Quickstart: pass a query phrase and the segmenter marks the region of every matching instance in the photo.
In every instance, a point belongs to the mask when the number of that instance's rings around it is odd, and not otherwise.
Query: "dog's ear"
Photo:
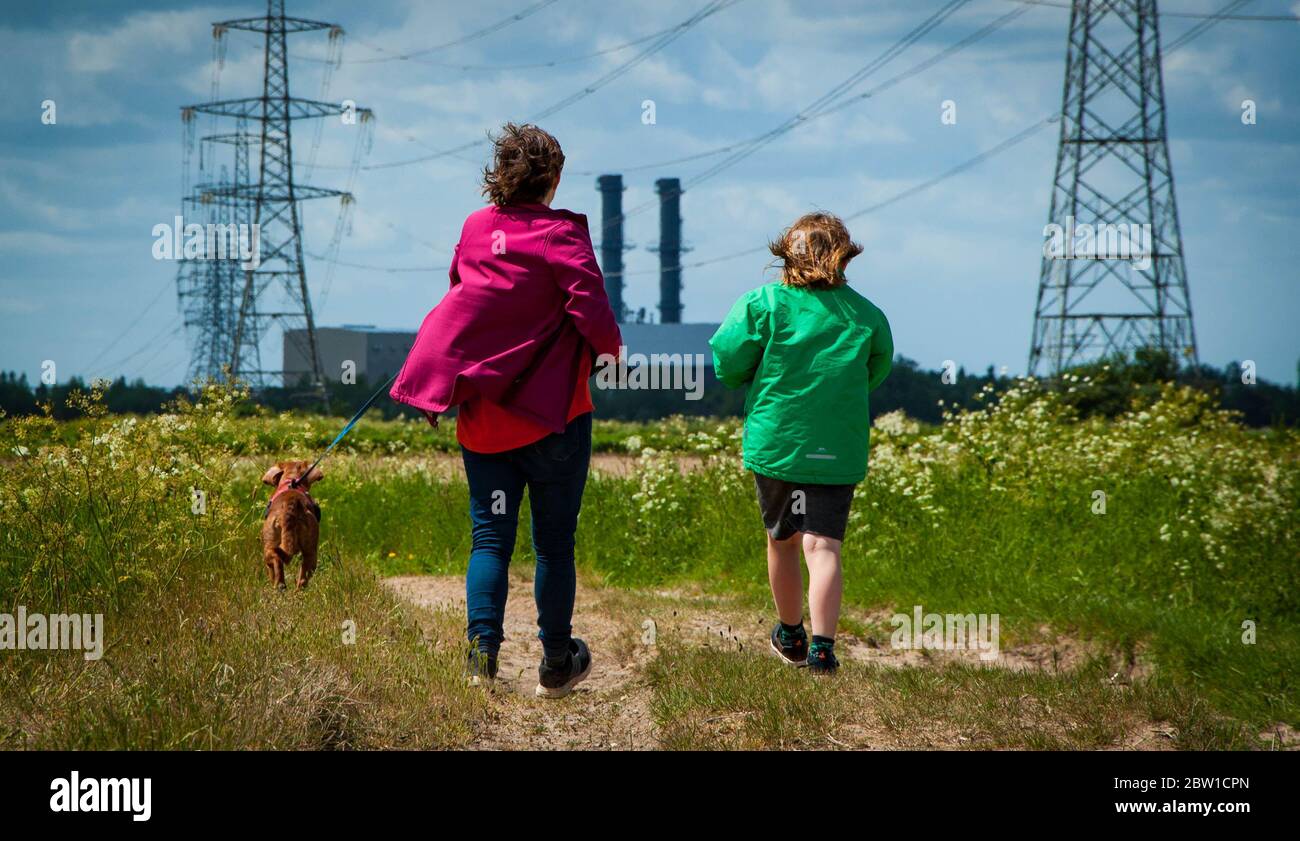
[[[313,467],[306,477],[306,480],[309,484],[317,482],[323,479],[323,471],[318,467]]]
[[[281,477],[284,471],[282,467],[278,464],[269,468],[262,478],[263,483],[273,486],[278,485]]]

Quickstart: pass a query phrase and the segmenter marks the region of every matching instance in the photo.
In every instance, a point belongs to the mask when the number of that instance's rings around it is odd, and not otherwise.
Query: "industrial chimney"
[[[660,240],[658,249],[660,262],[660,323],[681,323],[681,282],[680,257],[681,253],[680,178],[661,178],[656,181],[656,189],[660,202]]]
[[[623,322],[626,312],[623,295],[624,285],[623,251],[624,247],[622,201],[623,183],[621,174],[608,174],[597,177],[597,188],[601,195],[602,221],[600,244],[601,257],[600,261],[610,305],[618,321]]]

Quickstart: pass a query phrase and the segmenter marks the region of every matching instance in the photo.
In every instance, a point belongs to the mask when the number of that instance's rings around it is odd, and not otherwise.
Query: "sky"
[[[598,232],[597,174],[624,172],[628,210],[654,199],[655,178],[683,178],[684,321],[717,322],[741,293],[777,277],[764,251],[714,261],[762,245],[801,214],[819,208],[847,217],[947,171],[1060,110],[1069,10],[1008,0],[973,0],[847,92],[851,96],[908,70],[1009,11],[1025,10],[996,32],[878,93],[783,134],[734,165],[692,184],[726,154],[668,163],[742,141],[777,127],[887,50],[942,3],[739,1],[702,21],[616,79],[539,121],[563,144],[567,165],[554,205],[588,214]],[[264,14],[264,3],[51,1],[6,8],[0,31],[0,369],[39,378],[44,360],[56,362],[58,378],[121,375],[167,386],[184,382],[190,354],[176,294],[176,263],[154,258],[154,227],[181,212],[182,106],[208,100],[213,86],[212,22]],[[479,207],[483,144],[418,163],[385,166],[482,140],[487,130],[540,112],[615,70],[651,42],[624,46],[690,18],[707,0],[554,0],[511,24],[448,46],[534,4],[529,1],[288,0],[288,14],[342,25],[343,57],[322,97],[374,109],[374,138],[353,183],[352,221],[333,265],[311,256],[306,265],[318,324],[414,329],[447,288],[445,267],[465,216]],[[1200,359],[1215,366],[1250,359],[1263,379],[1295,384],[1300,350],[1300,23],[1223,21],[1163,61],[1169,141]],[[935,370],[951,359],[968,370],[1025,372],[1058,137],[1053,125],[971,168],[848,223],[865,250],[849,269],[850,282],[889,315],[898,353]],[[314,170],[306,171],[316,127],[294,123],[298,179],[344,189],[358,129],[333,118],[322,123]],[[657,213],[649,207],[627,219],[627,304],[653,311],[658,299]],[[230,31],[219,79],[223,99],[260,94],[263,59],[258,35]],[[326,33],[291,35],[291,89],[298,96],[321,99]],[[303,204],[305,250],[325,257],[340,213],[337,199]],[[1178,14],[1217,11],[1220,0],[1172,0],[1161,4],[1161,38],[1167,44],[1198,21]],[[1255,0],[1241,14],[1300,15],[1300,2]],[[1240,119],[1245,99],[1255,102],[1256,124]],[[278,358],[278,338],[268,335],[262,353]],[[942,121],[944,101],[955,103],[956,123]],[[55,123],[41,121],[46,100],[55,102]]]

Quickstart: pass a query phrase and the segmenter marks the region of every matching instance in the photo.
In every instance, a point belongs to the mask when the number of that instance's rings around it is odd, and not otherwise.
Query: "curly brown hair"
[[[554,136],[535,125],[506,123],[498,135],[489,137],[494,146],[492,166],[484,168],[482,192],[494,205],[503,206],[540,201],[549,191],[561,173],[565,160],[561,146]]]
[[[847,282],[844,271],[850,261],[864,250],[862,246],[852,240],[847,228],[841,219],[830,213],[816,212],[801,216],[777,238],[769,243],[770,252],[782,262],[782,282],[787,286],[813,288],[830,288],[842,285]]]

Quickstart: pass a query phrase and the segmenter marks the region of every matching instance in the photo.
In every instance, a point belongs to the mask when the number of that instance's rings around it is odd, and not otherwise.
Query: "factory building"
[[[345,372],[352,369],[358,382],[381,382],[400,369],[415,338],[415,330],[381,330],[372,325],[344,325],[336,327],[316,327],[316,334],[323,374],[331,381],[342,381]],[[307,350],[306,330],[285,330],[283,348],[284,381],[287,386],[296,384],[311,371]]]

